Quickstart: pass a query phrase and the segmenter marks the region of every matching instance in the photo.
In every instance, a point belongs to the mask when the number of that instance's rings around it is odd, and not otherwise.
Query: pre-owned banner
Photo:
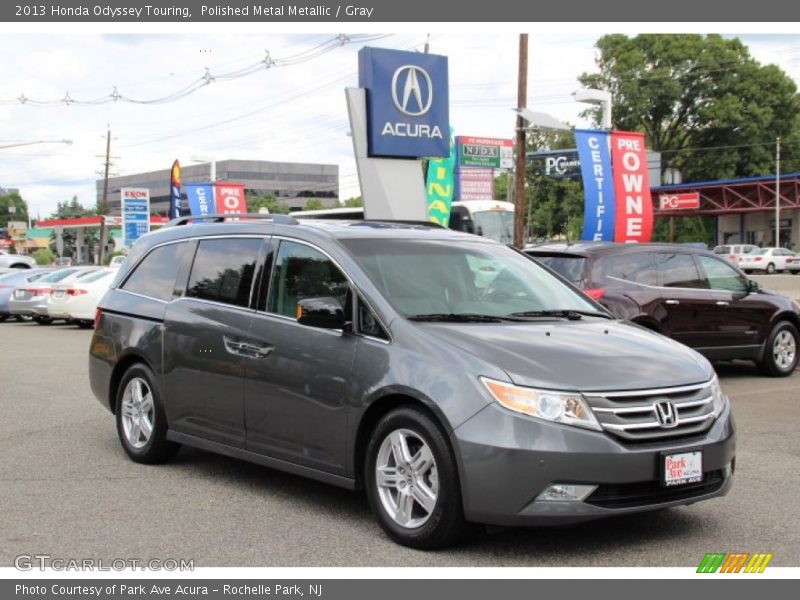
[[[180,188],[181,188],[181,181],[179,161],[176,159],[172,166],[170,175],[170,194],[169,217],[172,219],[181,217],[183,212]]]
[[[428,219],[445,227],[448,226],[455,185],[454,181],[455,145],[451,128],[450,135],[450,155],[445,158],[433,158],[429,160],[426,182],[426,189],[428,205]]]
[[[214,200],[214,190],[213,185],[207,184],[185,184],[184,187],[186,191],[190,215],[204,215],[213,214],[215,209]]]
[[[217,183],[215,188],[216,194],[217,214],[228,214],[247,213],[246,201],[244,193],[244,184]]]
[[[615,211],[615,198],[609,149],[608,133],[603,131],[575,130],[575,135],[584,189],[585,204],[582,240],[607,241],[614,241]]]
[[[653,209],[650,191],[644,135],[636,132],[613,132],[611,136],[611,151],[613,163],[614,185],[616,200],[615,242],[647,242],[651,240],[653,221]]]

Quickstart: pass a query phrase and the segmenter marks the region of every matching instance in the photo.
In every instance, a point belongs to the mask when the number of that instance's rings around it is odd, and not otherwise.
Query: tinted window
[[[657,255],[657,265],[660,285],[664,287],[695,288],[708,288],[707,283],[699,275],[691,255],[685,254],[676,254],[664,253]]]
[[[573,256],[541,256],[533,254],[534,258],[558,273],[567,280],[573,283],[579,283],[584,277],[586,261],[585,257]]]
[[[187,296],[195,298],[225,303],[243,307],[249,306],[250,297],[256,263],[262,240],[251,238],[227,238],[227,239],[200,240],[192,268],[187,290]]]
[[[608,279],[635,283],[652,286],[658,286],[658,281],[654,259],[652,253],[637,253],[635,254],[624,254],[606,257],[599,262],[598,273],[601,279]]]
[[[696,258],[706,278],[711,289],[738,292],[745,292],[747,288],[745,280],[739,273],[728,264],[716,259],[705,256],[697,256]]]
[[[715,248],[714,248],[713,252],[716,254],[729,254],[731,250],[729,246],[719,246]]]
[[[186,244],[170,244],[154,248],[139,264],[122,286],[123,290],[166,301],[171,299],[183,249]]]
[[[95,281],[109,276],[113,272],[109,271],[100,271],[98,272],[94,272],[83,278],[81,278],[82,283],[87,283]]]
[[[336,297],[345,307],[349,288],[347,280],[338,268],[322,253],[305,245],[287,241],[281,241],[272,276],[267,311],[295,318],[298,301],[306,298],[325,297]]]

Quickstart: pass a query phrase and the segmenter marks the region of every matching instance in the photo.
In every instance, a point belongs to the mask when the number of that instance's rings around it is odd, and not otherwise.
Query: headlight
[[[719,417],[725,408],[729,401],[727,396],[723,391],[719,383],[718,377],[716,375],[711,383],[710,390],[712,395],[713,405],[713,414],[715,418]]]
[[[523,387],[482,377],[482,382],[495,400],[508,409],[535,417],[553,422],[592,429],[600,431],[601,427],[581,395],[576,393],[567,393]]]

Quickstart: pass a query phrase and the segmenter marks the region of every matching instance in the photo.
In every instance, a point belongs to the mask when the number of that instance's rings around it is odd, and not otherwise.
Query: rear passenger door
[[[244,402],[244,378],[253,310],[250,305],[253,300],[257,266],[266,242],[263,237],[202,238],[197,244],[185,291],[169,305],[165,320],[164,343],[164,385],[168,420],[173,430],[242,449],[245,445]]]

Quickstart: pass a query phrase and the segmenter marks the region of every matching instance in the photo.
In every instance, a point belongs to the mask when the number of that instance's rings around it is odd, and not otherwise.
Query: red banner
[[[611,147],[616,205],[615,242],[650,242],[653,224],[653,209],[649,183],[647,159],[643,134],[631,132],[611,132]]]
[[[216,205],[218,214],[226,214],[247,213],[246,199],[244,193],[244,184],[217,183],[215,190]]]

